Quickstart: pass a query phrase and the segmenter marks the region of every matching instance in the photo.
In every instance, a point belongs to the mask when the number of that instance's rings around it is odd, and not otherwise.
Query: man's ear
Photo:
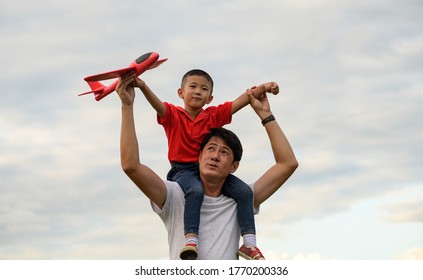
[[[231,173],[233,173],[238,169],[239,165],[240,162],[238,161],[234,161],[232,164],[232,166],[230,172]]]

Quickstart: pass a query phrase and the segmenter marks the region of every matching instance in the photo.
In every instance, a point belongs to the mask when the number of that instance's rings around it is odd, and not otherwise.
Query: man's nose
[[[219,159],[219,152],[218,151],[214,151],[211,155],[211,159],[215,161],[218,161]]]

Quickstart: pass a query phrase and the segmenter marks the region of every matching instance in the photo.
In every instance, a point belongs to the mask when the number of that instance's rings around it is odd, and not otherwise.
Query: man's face
[[[199,158],[199,167],[201,176],[205,176],[210,179],[224,179],[231,173],[235,172],[239,165],[238,161],[234,162],[234,156],[232,151],[229,147],[221,138],[217,137],[212,137],[201,152]]]

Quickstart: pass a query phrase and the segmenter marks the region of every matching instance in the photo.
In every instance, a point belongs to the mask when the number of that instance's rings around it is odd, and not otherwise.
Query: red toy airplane
[[[115,90],[117,84],[121,76],[132,71],[133,71],[137,77],[147,70],[157,68],[161,63],[166,62],[167,58],[159,60],[159,54],[154,52],[144,54],[131,63],[128,67],[99,74],[86,77],[83,79],[87,82],[91,89],[91,91],[86,92],[79,94],[79,96],[88,94],[93,93],[96,101],[100,100]],[[107,86],[99,82],[99,81],[111,79],[113,78],[118,78],[111,84]]]

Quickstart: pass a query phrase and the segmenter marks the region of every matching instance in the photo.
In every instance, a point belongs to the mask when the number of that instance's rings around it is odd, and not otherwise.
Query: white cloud
[[[402,186],[403,188],[394,190],[387,193],[385,197],[385,202],[379,206],[380,211],[383,213],[382,220],[387,223],[415,223],[417,224],[423,222],[423,197],[421,191],[421,184],[420,182],[415,185],[407,186]]]
[[[421,197],[420,199],[416,199],[408,201],[404,201],[392,204],[388,206],[385,206],[386,211],[390,214],[385,219],[390,222],[423,222],[423,200]]]

